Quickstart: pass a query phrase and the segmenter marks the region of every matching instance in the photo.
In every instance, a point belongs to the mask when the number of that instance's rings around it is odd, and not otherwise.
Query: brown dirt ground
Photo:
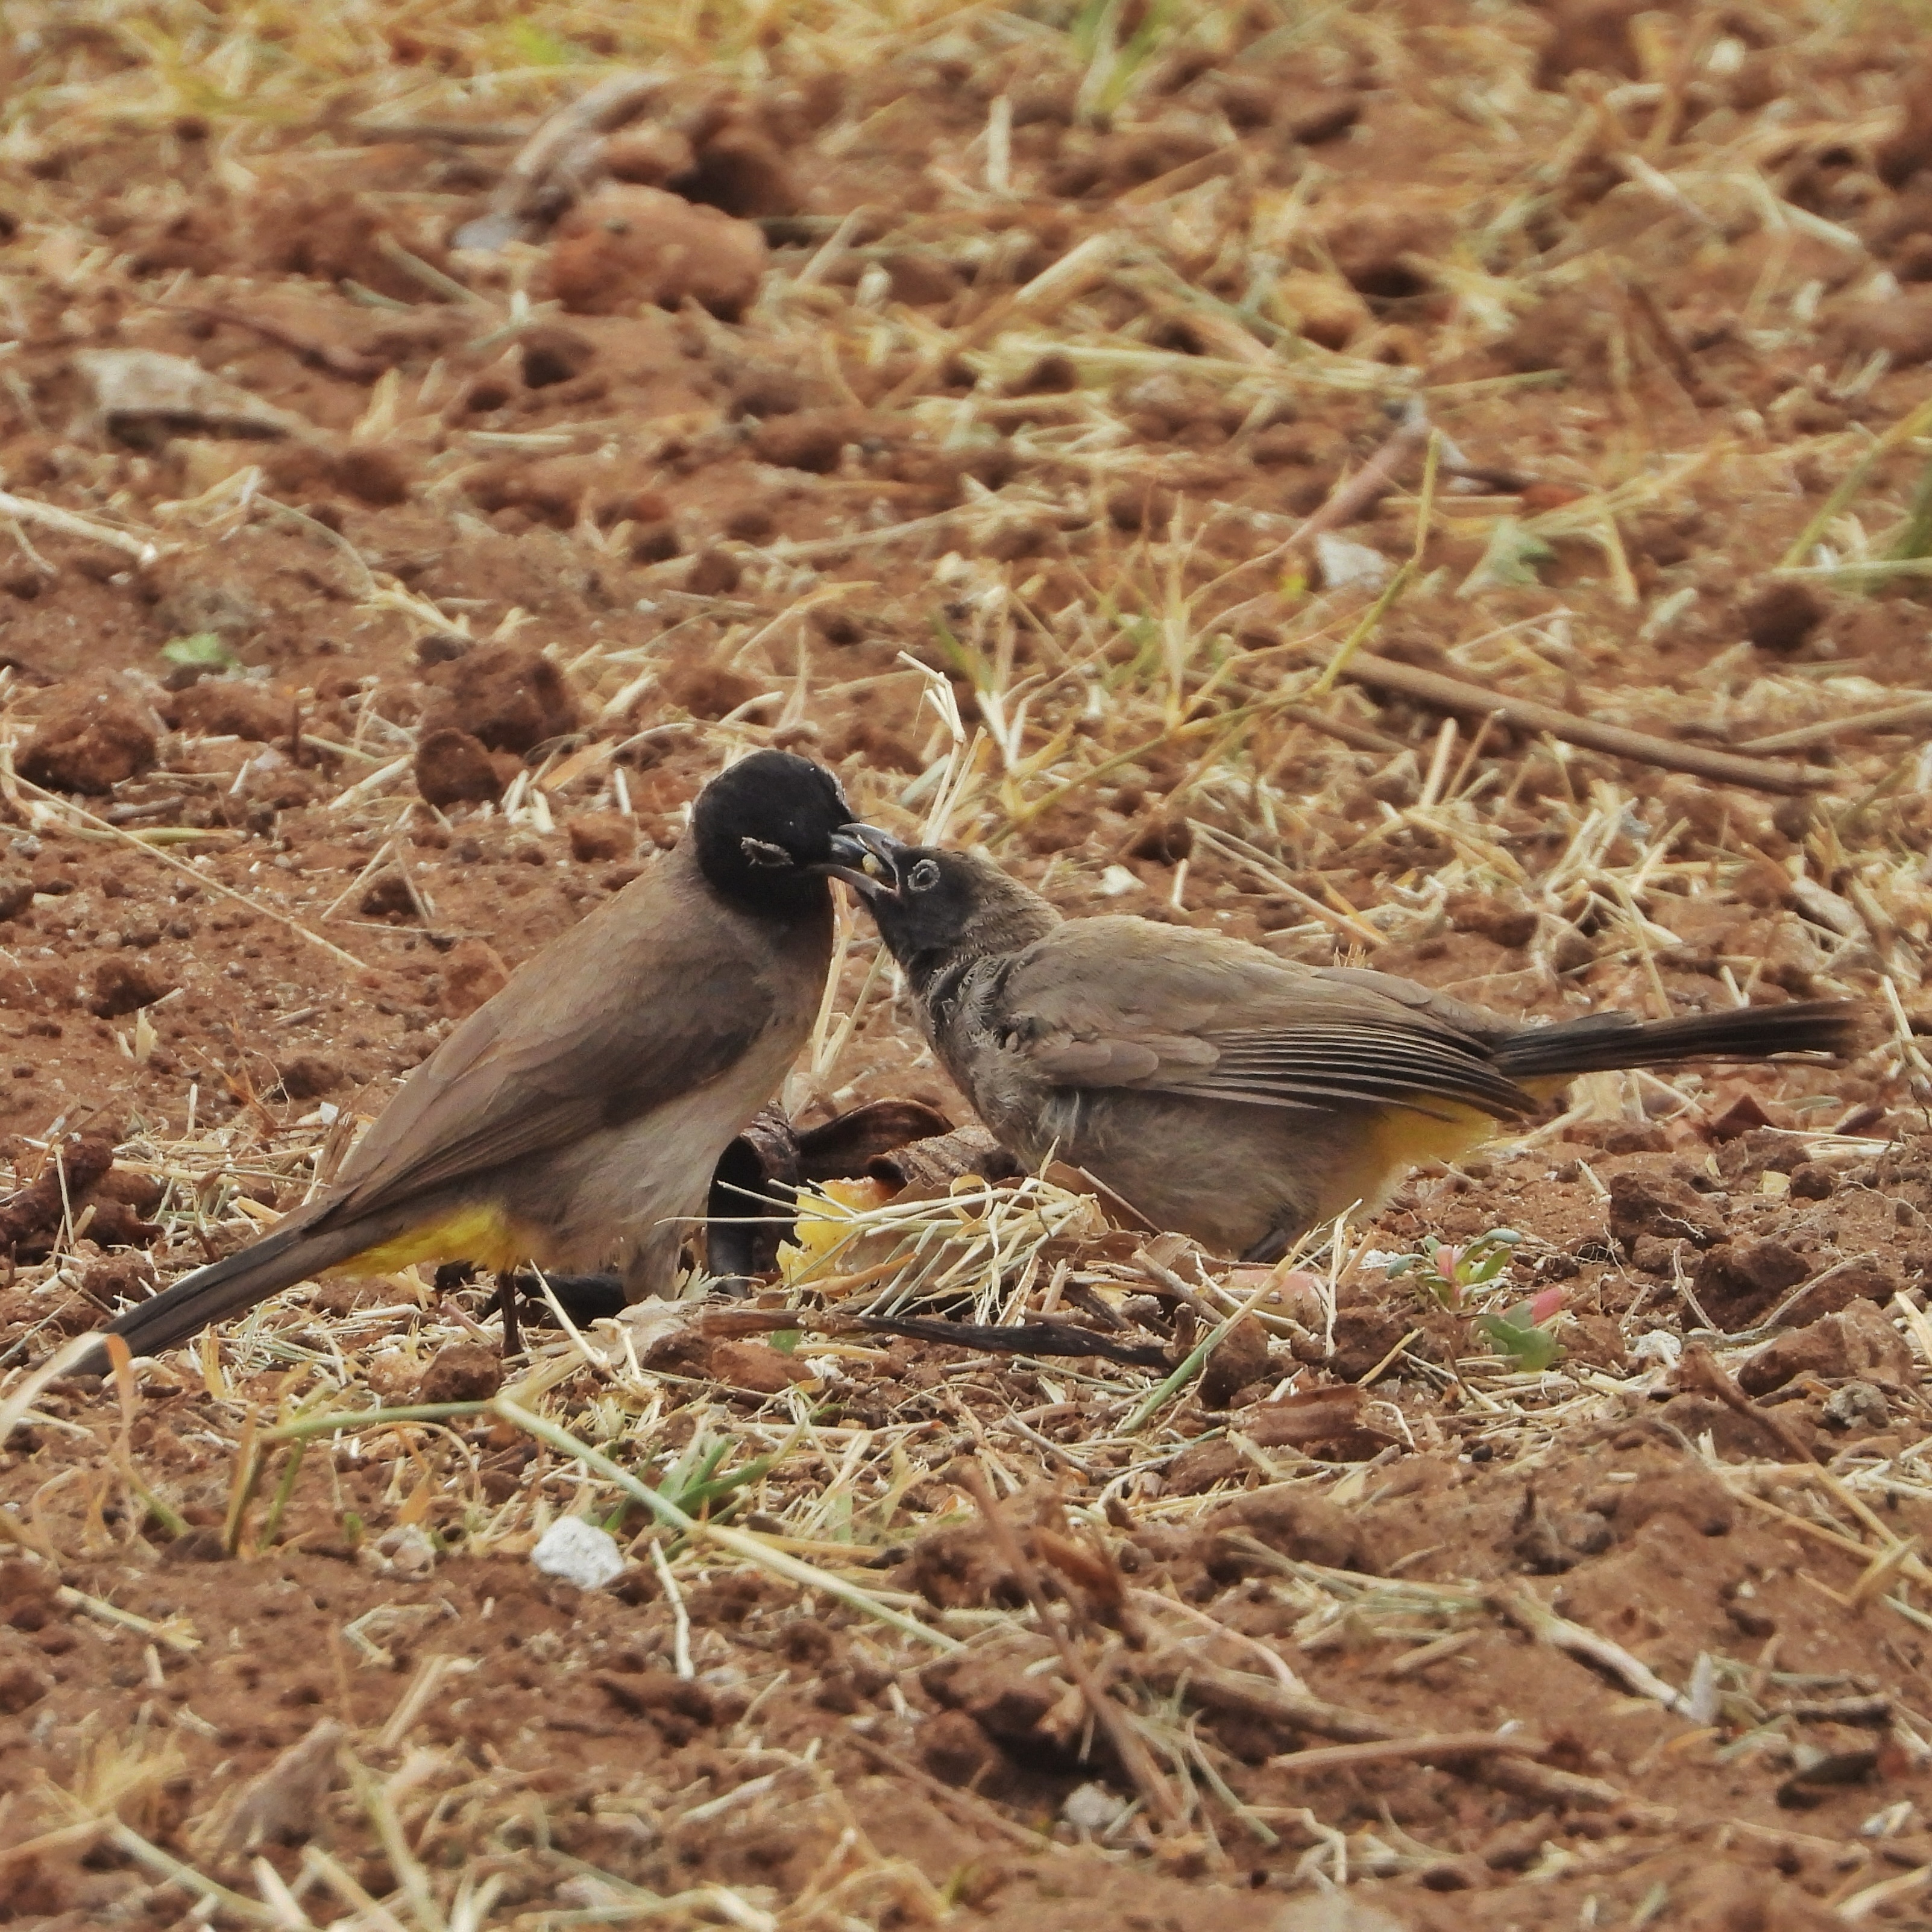
[[[150,1923],[818,1928],[951,1921],[992,1932],[1932,1924],[1924,720],[1878,721],[1766,754],[1798,758],[1816,784],[1796,800],[1562,746],[1308,679],[1369,613],[1306,550],[1272,556],[1420,398],[1448,440],[1336,535],[1417,569],[1372,647],[1515,694],[1700,746],[1744,746],[1922,698],[1923,580],[1869,569],[1910,526],[1932,394],[1932,72],[1890,13],[1368,0],[1296,25],[1266,8],[720,15],[693,42],[594,8],[369,9],[371,31],[154,3],[97,20],[64,3],[9,8],[0,52],[1,1402],[28,1366],[149,1285],[246,1238],[511,969],[676,836],[678,814],[734,745],[791,744],[833,764],[872,815],[902,830],[932,806],[951,742],[926,666],[987,736],[950,836],[979,839],[1073,910],[1133,909],[1325,960],[1340,948],[1508,1010],[1646,1011],[1844,993],[1868,1000],[1870,1050],[1845,1065],[1580,1082],[1566,1112],[1454,1172],[1421,1176],[1367,1232],[1373,1250],[1520,1230],[1513,1276],[1561,1290],[1563,1354],[1518,1372],[1460,1316],[1357,1251],[1264,1303],[1237,1377],[1129,1426],[1158,1377],[1097,1362],[1019,1361],[908,1340],[797,1356],[701,1336],[671,1371],[587,1366],[540,1336],[524,1385],[550,1421],[661,1483],[694,1443],[772,1454],[734,1520],[964,1647],[944,1654],[712,1544],[665,1546],[608,1483],[485,1407],[482,1292],[401,1279],[299,1291],[243,1333],[144,1369],[120,1391],[58,1385],[0,1447],[0,1919],[60,1928]],[[770,250],[756,302],[678,280],[634,211],[495,254],[452,250],[527,130],[610,62],[668,60],[677,75],[625,166],[734,222],[733,261]],[[839,1011],[859,1013],[787,1094],[801,1121],[886,1094],[963,1115],[854,922]],[[1067,1274],[1060,1312],[1186,1344],[1132,1258],[1084,1219],[971,1292],[1016,1310]],[[1156,1761],[1137,1783],[975,1507],[968,1466],[985,1472],[1043,1569],[1096,1696]],[[580,1591],[530,1557],[550,1520],[587,1508],[628,1541],[614,1586]],[[91,352],[157,352],[227,386],[118,404]],[[306,1442],[262,1432],[380,1400],[471,1406],[442,1419],[362,1425]],[[1226,1266],[1169,1246],[1168,1274],[1231,1307]],[[1595,1634],[1594,1658],[1534,1635],[1538,1605]],[[1424,1740],[1515,1724],[1518,1755]]]

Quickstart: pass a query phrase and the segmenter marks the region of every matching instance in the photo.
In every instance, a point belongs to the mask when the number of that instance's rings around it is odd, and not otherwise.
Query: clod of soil
[[[508,968],[494,947],[480,938],[463,940],[442,958],[440,970],[442,982],[442,1001],[446,1011],[453,1018],[463,1018],[486,1002],[508,982]]]
[[[417,1394],[424,1404],[486,1400],[496,1394],[502,1384],[502,1357],[495,1351],[474,1342],[451,1342],[440,1349],[422,1376]]]
[[[422,729],[429,734],[452,728],[465,733],[490,749],[522,754],[576,730],[581,716],[579,703],[559,666],[541,652],[509,644],[470,651],[437,674],[443,690],[424,715]]]
[[[755,298],[769,254],[764,237],[754,226],[654,188],[608,183],[577,205],[559,223],[544,274],[547,290],[573,314],[618,315],[645,303],[674,310],[688,298],[726,321],[736,320]]]
[[[115,785],[153,768],[158,751],[158,737],[146,710],[129,698],[111,692],[71,695],[42,716],[16,760],[22,776],[51,790],[98,794],[109,793]]]
[[[205,678],[175,695],[168,706],[169,720],[178,729],[206,736],[230,735],[262,743],[289,736],[295,724],[295,707],[291,699],[252,680]]]
[[[416,789],[426,803],[440,808],[495,799],[502,788],[495,764],[483,742],[469,732],[452,727],[425,732],[414,755],[412,770]]]

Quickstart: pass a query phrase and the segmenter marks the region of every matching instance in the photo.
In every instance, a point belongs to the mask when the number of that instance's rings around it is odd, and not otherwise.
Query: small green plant
[[[1522,1238],[1517,1230],[1498,1227],[1465,1244],[1452,1244],[1425,1235],[1418,1253],[1398,1258],[1386,1270],[1390,1280],[1421,1270],[1420,1286],[1443,1308],[1451,1313],[1468,1313],[1472,1295],[1495,1284],[1508,1267],[1514,1250]]]
[[[202,632],[176,638],[160,647],[159,655],[165,662],[178,667],[223,673],[234,669],[241,660],[218,634],[210,632]]]
[[[1460,1245],[1425,1236],[1417,1253],[1397,1258],[1386,1270],[1389,1279],[1414,1274],[1421,1292],[1448,1313],[1468,1318],[1493,1346],[1520,1372],[1536,1372],[1551,1366],[1563,1352],[1552,1326],[1564,1304],[1562,1288],[1547,1288],[1528,1300],[1501,1311],[1478,1304],[1495,1301],[1506,1286],[1507,1272],[1522,1235],[1514,1229],[1499,1227]]]
[[[1476,1324],[1519,1371],[1534,1373],[1549,1368],[1562,1355],[1562,1346],[1554,1333],[1553,1324],[1565,1298],[1561,1286],[1546,1288],[1530,1300],[1502,1312],[1484,1312],[1475,1316]]]

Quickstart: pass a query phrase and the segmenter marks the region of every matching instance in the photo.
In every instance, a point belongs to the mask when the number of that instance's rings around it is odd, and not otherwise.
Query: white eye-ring
[[[907,883],[910,889],[916,892],[922,892],[932,890],[939,884],[941,878],[940,868],[933,860],[926,859],[920,861],[912,868],[908,875]]]

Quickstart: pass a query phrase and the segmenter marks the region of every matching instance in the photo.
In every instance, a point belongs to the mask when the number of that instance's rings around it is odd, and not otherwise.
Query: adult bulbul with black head
[[[683,1233],[700,1214],[722,1150],[779,1086],[814,1024],[828,974],[834,930],[829,878],[859,878],[872,844],[891,842],[856,822],[832,774],[800,757],[764,750],[733,765],[706,784],[694,801],[687,836],[616,895],[525,964],[409,1076],[325,1192],[255,1242],[122,1313],[108,1326],[137,1355],[156,1354],[296,1283],[326,1270],[383,1274],[417,1262],[463,1260],[500,1271],[527,1262],[560,1270],[616,1268],[632,1301],[671,1288]],[[80,1366],[99,1372],[106,1358],[99,1349]]]
[[[1116,915],[1065,920],[1048,902],[980,856],[902,846],[860,889],[910,986],[931,1044],[988,1128],[1017,1157],[1034,1166],[1052,1155],[1082,1168],[1153,1222],[1228,1255],[1271,1262],[1312,1228],[1354,1207],[1372,1212],[1418,1162],[1456,1157],[1584,1072],[1849,1049],[1857,1028],[1851,1002],[1807,1002],[1646,1022],[1610,1012],[1546,1024],[1523,1023],[1459,1002],[1406,979],[1366,969],[1306,967],[1223,935]]]

